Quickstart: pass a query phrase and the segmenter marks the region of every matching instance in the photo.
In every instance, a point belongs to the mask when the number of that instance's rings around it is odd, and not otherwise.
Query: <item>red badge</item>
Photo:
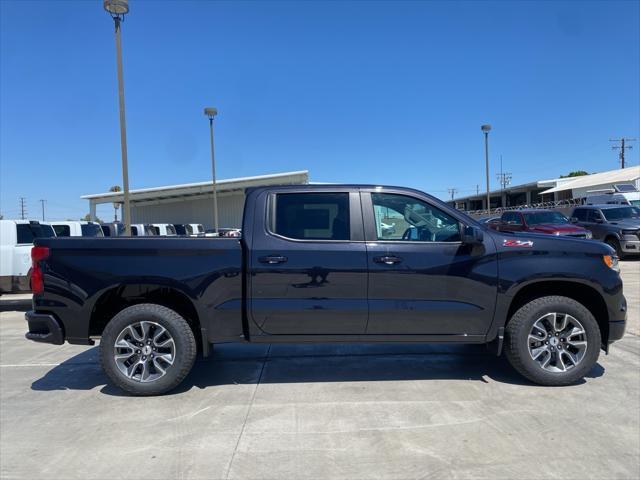
[[[503,246],[506,247],[533,247],[533,241],[527,240],[503,239]]]

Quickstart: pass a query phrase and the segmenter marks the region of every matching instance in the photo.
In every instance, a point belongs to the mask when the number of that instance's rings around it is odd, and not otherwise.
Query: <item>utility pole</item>
[[[486,124],[481,126],[481,130],[485,137],[485,157],[486,179],[486,201],[487,213],[490,213],[491,209],[490,200],[490,194],[489,171],[489,156],[488,135],[492,125]]]
[[[458,191],[458,189],[451,187],[453,188],[448,188],[448,192],[451,196],[451,200],[453,200],[455,195]]]
[[[632,149],[632,145],[625,145],[626,142],[636,141],[636,138],[627,138],[623,137],[619,139],[610,139],[609,142],[620,142],[620,146],[612,146],[612,149],[615,150],[620,149],[620,153],[619,156],[621,164],[621,168],[625,169],[625,149]]]
[[[20,201],[21,219],[23,219],[24,221],[26,214],[26,198],[24,197],[20,197]]]
[[[502,159],[502,154],[500,157],[500,173],[496,175],[497,181],[498,179],[500,186],[501,184],[501,189],[503,192],[506,188],[511,182],[512,176],[511,172],[503,172]]]
[[[44,205],[46,201],[45,199],[41,199],[38,201],[40,201],[42,208],[42,221],[45,221],[45,207]]]

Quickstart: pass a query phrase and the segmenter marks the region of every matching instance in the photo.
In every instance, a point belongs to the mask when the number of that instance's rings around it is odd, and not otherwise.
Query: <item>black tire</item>
[[[598,359],[601,346],[601,335],[597,322],[589,310],[578,302],[570,298],[561,296],[548,296],[535,299],[521,307],[511,318],[506,327],[505,336],[505,353],[512,366],[522,375],[534,383],[547,386],[560,386],[573,384],[582,379],[593,367]],[[532,357],[529,351],[529,335],[535,322],[545,315],[553,312],[568,314],[572,316],[581,323],[584,328],[587,344],[586,352],[578,364],[564,372],[551,372],[544,369]]]
[[[197,345],[192,329],[183,317],[169,308],[155,304],[139,304],[127,308],[119,312],[105,327],[100,343],[100,360],[102,367],[113,383],[122,389],[134,395],[142,396],[161,395],[173,389],[180,384],[190,371],[195,361],[197,353]],[[144,383],[134,378],[129,378],[119,370],[114,357],[116,340],[124,329],[141,321],[147,321],[156,323],[164,327],[173,339],[175,346],[175,352],[173,364],[165,368],[165,372],[163,376],[155,380]]]
[[[605,243],[614,249],[617,257],[620,259],[622,259],[624,255],[622,251],[621,246],[619,240],[614,237],[610,237],[605,240]]]

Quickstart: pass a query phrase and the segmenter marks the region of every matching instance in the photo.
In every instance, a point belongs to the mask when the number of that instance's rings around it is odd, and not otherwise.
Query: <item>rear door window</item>
[[[284,194],[277,194],[273,197],[274,207],[269,210],[273,212],[269,224],[272,232],[287,238],[303,240],[350,240],[349,193],[286,193]]]
[[[90,223],[91,224],[81,224],[81,232],[83,237],[104,237],[101,227],[99,225]]]
[[[587,219],[587,210],[585,209],[575,209],[572,216],[576,218],[579,221],[586,221]]]
[[[19,244],[31,244],[35,238],[48,238],[56,236],[53,228],[49,225],[43,225],[36,223],[32,223],[28,224],[16,224],[17,242]]]
[[[70,226],[68,225],[54,225],[53,228],[56,234],[56,236],[61,237],[69,237],[70,235]]]
[[[504,213],[502,217],[502,221],[507,224],[514,225],[522,225],[521,217],[520,214],[513,212],[506,212],[508,213]]]

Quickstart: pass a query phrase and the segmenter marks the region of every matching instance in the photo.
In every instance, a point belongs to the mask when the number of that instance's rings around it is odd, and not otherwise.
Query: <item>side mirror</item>
[[[569,220],[570,222],[571,223],[576,223],[578,222],[578,218],[573,216],[572,217],[571,216]]]
[[[462,230],[462,243],[469,244],[481,244],[483,241],[483,236],[484,238],[483,231],[479,227],[475,226],[467,226],[463,225]]]

